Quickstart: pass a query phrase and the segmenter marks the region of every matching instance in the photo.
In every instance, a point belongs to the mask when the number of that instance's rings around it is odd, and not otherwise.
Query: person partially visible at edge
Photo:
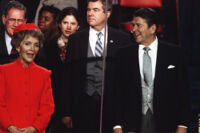
[[[51,73],[50,71],[37,65],[33,61],[37,54],[42,44],[43,40],[43,35],[39,28],[35,25],[30,23],[31,24],[22,24],[18,26],[14,29],[14,33],[11,42],[13,48],[15,48],[19,55],[16,61],[6,64],[0,66],[0,132],[3,133],[45,133],[45,129],[47,125],[54,110],[54,103],[52,94],[51,81],[50,77]]]
[[[13,0],[12,0],[8,2],[8,3],[4,9],[2,16],[1,16],[3,24],[3,28],[1,29],[0,30],[0,64],[5,64],[13,61],[17,58],[16,53],[16,52],[13,48],[11,44],[11,40],[13,35],[14,30],[17,26],[21,24],[26,23],[26,7],[21,3],[17,1]]]

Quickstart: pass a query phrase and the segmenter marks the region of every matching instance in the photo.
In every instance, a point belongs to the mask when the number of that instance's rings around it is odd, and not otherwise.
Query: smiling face
[[[37,54],[39,50],[40,44],[39,45],[39,40],[37,38],[30,36],[26,36],[19,46],[15,48],[17,49],[15,50],[17,50],[19,54],[19,58],[20,60],[23,64],[23,66],[27,67],[29,63],[30,64],[33,61]]]
[[[147,46],[151,44],[155,39],[155,36],[156,26],[154,23],[153,25],[149,27],[146,21],[146,20],[141,17],[134,17],[133,20],[133,34],[135,39],[137,43]]]
[[[87,21],[89,25],[95,29],[95,30],[100,31],[104,28],[105,22],[106,18],[105,20],[106,15],[104,9],[103,10],[103,5],[101,1],[98,1],[94,2],[90,2],[88,3],[87,12]],[[110,15],[110,11],[108,11],[107,13],[107,17],[108,19]]]
[[[65,16],[65,17],[61,22],[59,25],[60,28],[63,36],[67,38],[72,34],[78,30],[79,29],[79,25],[76,19],[73,15],[69,15]]]

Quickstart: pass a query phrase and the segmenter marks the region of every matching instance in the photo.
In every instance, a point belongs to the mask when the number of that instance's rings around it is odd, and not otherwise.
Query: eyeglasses
[[[26,21],[24,19],[20,19],[8,18],[10,19],[6,19],[11,23],[16,23],[14,22],[23,23]]]

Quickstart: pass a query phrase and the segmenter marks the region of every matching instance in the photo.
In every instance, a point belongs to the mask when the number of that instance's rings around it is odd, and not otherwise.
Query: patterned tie
[[[149,53],[150,48],[148,47],[144,47],[143,50],[144,48],[143,61],[143,70],[144,80],[146,84],[146,85],[150,87],[150,86],[152,82],[152,71],[151,56],[150,58],[148,51]]]
[[[101,57],[103,53],[103,49],[101,40],[100,40],[102,35],[104,35],[100,32],[98,33],[97,34],[97,39],[95,49],[95,56],[97,57]]]
[[[18,53],[17,52],[16,49],[12,48],[10,54],[10,55],[14,55]]]

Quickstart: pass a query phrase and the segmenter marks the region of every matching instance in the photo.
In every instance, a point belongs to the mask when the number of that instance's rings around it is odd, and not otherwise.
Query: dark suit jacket
[[[158,45],[157,58],[155,75],[154,84],[154,89],[153,104],[154,114],[156,126],[160,133],[170,133],[175,132],[178,125],[184,125],[189,127],[190,115],[190,96],[187,69],[184,56],[182,51],[178,47],[170,45],[165,42],[159,40]],[[121,103],[121,111],[119,115],[122,114],[121,123],[126,131],[134,131],[139,132],[140,128],[142,112],[142,97],[141,80],[139,68],[138,55],[138,46],[132,46],[125,48],[118,53],[121,62],[118,69],[120,70],[119,72],[118,79],[120,81],[118,85],[119,89],[118,96],[119,103]],[[174,67],[170,69],[170,65]]]
[[[70,93],[72,98],[70,99],[63,99],[62,97],[62,102],[66,102],[61,106],[65,107],[63,110],[63,115],[65,116],[70,115],[74,121],[75,122],[80,121],[86,121],[80,124],[84,124],[87,120],[81,120],[83,116],[83,109],[85,109],[84,102],[86,99],[86,95],[84,91],[85,84],[86,78],[86,65],[88,61],[98,60],[102,58],[89,58],[87,57],[88,53],[89,35],[89,28],[87,28],[72,35],[69,39],[69,43],[67,48],[66,63],[67,61],[66,68],[67,72],[65,72],[64,77],[64,83],[67,83],[63,86],[68,86],[63,88],[63,92],[64,96],[61,96],[65,98],[66,98],[65,94]],[[109,129],[112,131],[113,116],[113,112],[114,108],[112,108],[112,105],[114,105],[114,93],[113,86],[114,82],[115,82],[113,77],[115,73],[114,72],[115,68],[117,65],[115,61],[115,57],[117,52],[120,47],[123,47],[130,44],[130,36],[124,33],[109,27],[108,29],[107,52],[106,72],[105,77],[105,82],[104,105],[104,109],[103,119],[105,119],[106,126],[109,126]],[[90,113],[88,115],[86,111],[84,115],[88,116],[88,118],[93,117]],[[99,119],[99,116],[95,116],[98,117]],[[70,109],[68,108],[71,107]]]
[[[58,116],[59,118],[60,110],[59,106],[60,102],[60,91],[62,83],[62,76],[64,64],[61,59],[60,56],[60,50],[58,46],[57,41],[58,38],[56,38],[52,40],[48,44],[44,45],[44,49],[43,49],[45,53],[46,59],[46,67],[50,70],[52,71],[51,78],[53,93],[55,105],[55,109],[54,114],[53,116],[57,119]]]
[[[5,64],[10,62],[12,62],[10,61],[14,59],[18,57],[15,55],[9,55],[7,51],[7,48],[5,38],[5,31],[2,27],[2,29],[0,29],[0,64]]]

